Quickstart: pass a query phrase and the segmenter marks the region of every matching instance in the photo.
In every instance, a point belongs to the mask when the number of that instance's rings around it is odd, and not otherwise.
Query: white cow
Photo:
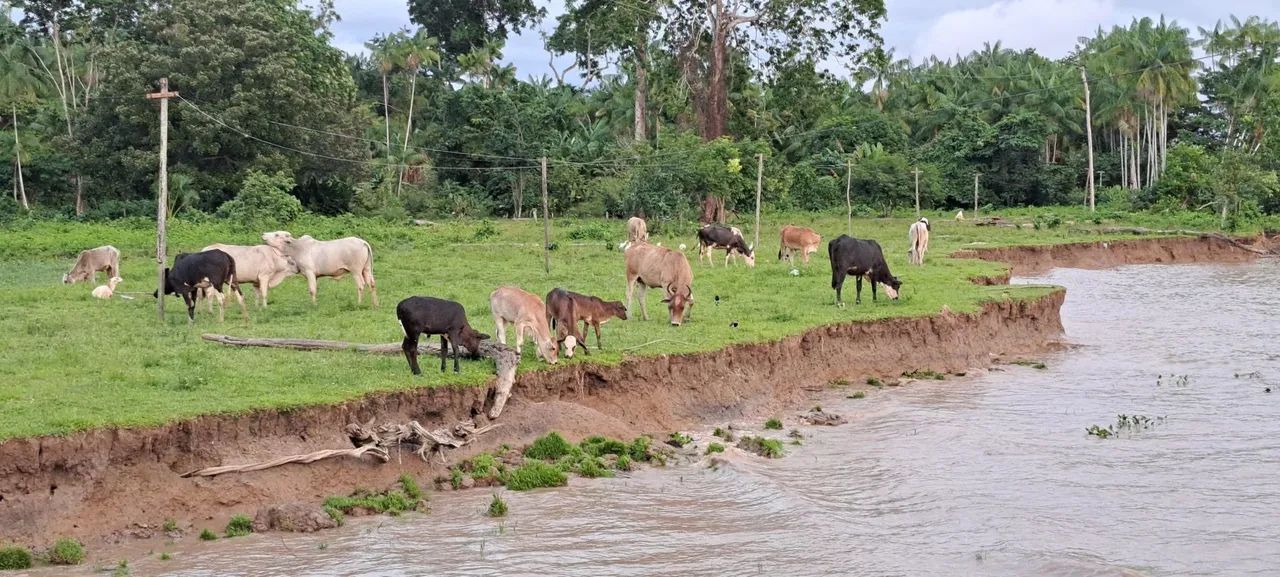
[[[299,273],[299,268],[294,259],[287,257],[274,247],[266,245],[256,245],[252,246],[217,244],[204,247],[203,251],[215,249],[221,250],[232,257],[236,268],[236,282],[240,284],[253,284],[256,294],[255,303],[264,308],[267,307],[269,289],[279,285],[287,277]]]
[[[356,236],[328,241],[319,241],[308,235],[295,238],[288,231],[275,231],[262,234],[264,242],[294,260],[300,272],[307,279],[309,293],[314,305],[316,301],[316,277],[331,277],[338,279],[349,272],[353,275],[357,290],[358,303],[362,303],[365,285],[370,289],[373,307],[378,305],[375,281],[372,271],[372,250],[370,244]]]
[[[922,217],[921,219],[913,223],[909,229],[909,260],[911,264],[918,265],[924,265],[924,256],[928,249],[929,242],[930,226],[927,218]]]

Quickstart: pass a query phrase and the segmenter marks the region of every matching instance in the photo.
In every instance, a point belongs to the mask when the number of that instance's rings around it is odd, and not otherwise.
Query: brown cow
[[[659,246],[642,243],[628,247],[625,253],[627,314],[633,314],[631,307],[634,289],[638,286],[640,290],[640,307],[643,319],[648,320],[645,298],[645,288],[662,288],[664,292],[663,302],[667,303],[669,311],[669,320],[672,325],[680,326],[693,306],[692,287],[692,271],[688,261],[683,253]]]
[[[100,271],[106,272],[108,279],[119,276],[119,263],[120,253],[114,246],[105,245],[92,249],[85,250],[79,253],[77,260],[72,269],[62,277],[62,283],[67,284],[72,284],[88,280],[96,280],[96,273]]]
[[[812,253],[817,252],[822,237],[812,229],[790,225],[786,225],[781,230],[780,250],[778,256],[779,260],[786,258],[794,267],[794,253],[799,251],[802,255],[803,263],[808,264]]]
[[[514,286],[504,286],[493,291],[490,296],[490,307],[496,327],[496,335],[499,341],[506,345],[506,324],[515,325],[515,348],[518,355],[521,351],[527,330],[533,336],[537,347],[538,356],[550,364],[556,364],[558,360],[558,345],[552,337],[548,324],[548,317],[544,303],[535,295]]]
[[[565,343],[567,356],[571,357],[576,344],[582,346],[584,352],[590,354],[585,344],[585,335],[589,324],[594,327],[597,340],[597,348],[602,350],[600,331],[600,326],[614,317],[627,321],[627,309],[621,301],[605,301],[597,297],[568,291],[562,288],[555,288],[546,295],[547,314],[552,329],[556,331],[556,340]],[[576,325],[577,321],[582,321],[582,329],[580,333]]]
[[[642,218],[636,217],[632,217],[627,221],[628,243],[647,242],[649,237],[647,230],[647,224]]]

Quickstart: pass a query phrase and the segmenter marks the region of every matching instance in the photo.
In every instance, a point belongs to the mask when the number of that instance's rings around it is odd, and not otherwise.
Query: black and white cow
[[[876,297],[876,284],[884,285],[886,294],[892,299],[897,299],[901,281],[890,272],[879,244],[873,240],[862,240],[843,235],[829,242],[828,248],[832,271],[832,287],[836,292],[836,305],[844,306],[842,299],[842,287],[847,275],[855,276],[857,293],[855,304],[859,304],[863,277],[870,281],[874,301]]]
[[[172,267],[165,269],[165,295],[172,294],[182,296],[187,307],[189,322],[193,322],[198,289],[202,289],[218,301],[219,309],[219,322],[224,321],[225,286],[228,285],[237,298],[244,317],[248,318],[246,306],[236,278],[235,261],[229,254],[221,250],[214,249],[197,253],[181,253],[176,256]],[[153,296],[160,296],[153,292]]]
[[[740,230],[735,227],[726,227],[714,224],[708,224],[703,226],[698,230],[699,250],[699,258],[700,264],[704,257],[713,265],[712,254],[713,249],[724,249],[726,252],[725,267],[734,255],[739,254],[743,256],[747,266],[754,267],[755,261],[753,247],[748,245],[742,235]]]

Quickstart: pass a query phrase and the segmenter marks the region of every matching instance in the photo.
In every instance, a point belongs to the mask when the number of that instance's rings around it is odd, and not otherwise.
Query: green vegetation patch
[[[0,570],[26,569],[31,567],[33,560],[31,552],[24,547],[15,546],[0,547]]]
[[[526,458],[545,460],[555,460],[570,454],[576,450],[574,446],[566,440],[558,433],[553,431],[544,436],[537,439],[523,452]]]
[[[489,517],[497,518],[506,516],[508,512],[508,504],[496,492],[492,497],[491,501],[486,512]]]
[[[717,442],[713,442],[708,445],[706,450],[706,454],[723,453],[725,450],[725,446],[722,444]]]
[[[523,491],[546,487],[557,487],[567,485],[568,478],[564,471],[553,465],[540,461],[530,461],[510,472],[505,480],[505,484],[508,489],[516,491]]]
[[[776,418],[769,418],[764,424],[764,429],[769,430],[780,430],[783,428],[783,424],[780,419]]]
[[[237,514],[230,519],[225,529],[225,536],[229,538],[248,535],[253,532],[252,525],[252,519],[245,515]]]
[[[199,538],[204,541],[212,541],[218,539],[217,534],[211,530],[206,528],[200,532]]]
[[[365,489],[358,489],[350,496],[331,496],[324,501],[323,505],[327,510],[331,508],[345,514],[351,514],[355,511],[361,509],[380,514],[398,515],[404,512],[416,510],[422,503],[422,498],[412,498],[403,489],[394,489],[381,493],[372,492]]]
[[[50,564],[61,565],[76,565],[82,563],[85,558],[85,553],[83,545],[77,540],[69,538],[59,538],[49,550],[47,555],[47,559]]]
[[[768,458],[781,458],[784,454],[782,442],[778,440],[755,436],[749,436],[741,438],[737,445],[738,448]]]

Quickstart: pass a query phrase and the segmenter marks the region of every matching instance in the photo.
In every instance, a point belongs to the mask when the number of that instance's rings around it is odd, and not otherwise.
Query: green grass
[[[18,546],[6,546],[0,548],[0,570],[26,569],[32,567],[32,556],[29,550],[24,547]]]
[[[498,494],[494,494],[487,510],[486,514],[490,517],[498,518],[506,516],[508,512],[508,505]]]
[[[846,398],[853,399],[862,399],[866,397],[865,391],[856,391],[851,394],[847,395]]]
[[[546,435],[535,440],[524,452],[524,456],[532,459],[555,460],[574,452],[575,447],[562,437],[559,433],[552,431]]]
[[[764,424],[764,429],[769,430],[780,430],[783,428],[783,424],[780,419],[774,418],[769,418]]]
[[[164,323],[156,321],[154,299],[154,225],[142,219],[107,223],[42,222],[7,225],[0,236],[0,344],[7,361],[0,366],[0,439],[77,431],[99,426],[152,426],[196,416],[336,403],[374,392],[436,386],[474,386],[490,381],[494,370],[493,361],[462,361],[462,374],[437,372],[435,359],[423,359],[424,376],[412,377],[403,358],[355,353],[232,348],[202,341],[199,334],[213,332],[242,336],[319,338],[369,343],[397,342],[403,337],[393,314],[397,301],[422,293],[462,301],[475,328],[492,334],[487,295],[498,285],[515,284],[540,295],[557,285],[609,299],[624,299],[622,254],[614,246],[625,237],[623,220],[554,220],[551,274],[542,271],[541,223],[530,221],[454,221],[424,228],[372,220],[307,216],[290,226],[291,232],[325,238],[359,235],[373,244],[381,306],[357,305],[351,279],[319,281],[319,306],[311,306],[302,277],[291,278],[271,291],[271,307],[263,312],[249,303],[250,321],[242,321],[234,304],[221,325],[201,307],[194,327],[188,327],[180,300],[168,297]],[[650,319],[612,322],[604,330],[605,349],[561,363],[617,364],[625,357],[708,352],[732,344],[775,340],[821,325],[936,314],[944,305],[956,312],[975,312],[983,301],[1042,296],[1053,289],[1042,287],[980,287],[967,279],[999,274],[1006,268],[998,263],[944,257],[953,251],[980,246],[1058,243],[1130,236],[1122,234],[1100,235],[1077,223],[1044,230],[982,227],[950,221],[950,213],[935,212],[927,267],[906,265],[907,218],[854,220],[854,236],[879,240],[892,269],[904,282],[901,301],[870,300],[854,306],[852,279],[846,285],[846,309],[834,308],[825,249],[792,277],[789,265],[776,261],[778,227],[788,223],[812,226],[828,240],[845,231],[844,215],[808,214],[769,215],[762,224],[758,267],[700,265],[693,250],[686,251],[693,266],[696,304],[690,322],[678,328],[669,325],[659,296],[648,290]],[[111,243],[122,251],[122,291],[136,300],[97,301],[89,296],[93,283],[66,286],[58,282],[80,249]],[[237,229],[226,222],[172,222],[169,253],[196,250],[212,242],[257,244],[260,231]],[[679,233],[653,237],[665,246],[694,245],[694,223],[663,226]],[[520,370],[545,369],[528,346]],[[745,218],[734,223],[752,237],[752,224]]]
[[[217,540],[217,535],[207,527],[200,532],[199,538],[204,541],[210,541]]]
[[[76,565],[82,563],[85,558],[85,553],[83,545],[77,540],[69,538],[62,538],[57,540],[48,552],[47,559],[50,564],[61,565]]]
[[[722,444],[717,442],[713,442],[708,445],[706,450],[706,454],[721,453],[725,452],[725,446]]]
[[[780,458],[785,455],[782,444],[779,440],[760,437],[752,436],[750,437],[743,437],[738,443],[738,448],[754,453],[767,458]]]
[[[505,484],[508,489],[516,491],[522,491],[545,487],[557,487],[567,485],[567,474],[556,466],[540,461],[533,461],[524,464],[510,473],[505,480]]]
[[[323,502],[323,506],[335,520],[340,523],[339,518],[333,515],[331,511],[337,511],[345,515],[350,513],[355,509],[367,509],[377,513],[383,513],[395,516],[404,512],[416,510],[422,502],[420,488],[418,492],[420,497],[411,497],[404,490],[394,489],[381,493],[376,493],[362,489],[358,489],[350,496],[330,496]]]
[[[232,517],[227,524],[224,532],[226,537],[229,538],[249,535],[253,532],[252,525],[252,520],[247,516],[238,514]]]

